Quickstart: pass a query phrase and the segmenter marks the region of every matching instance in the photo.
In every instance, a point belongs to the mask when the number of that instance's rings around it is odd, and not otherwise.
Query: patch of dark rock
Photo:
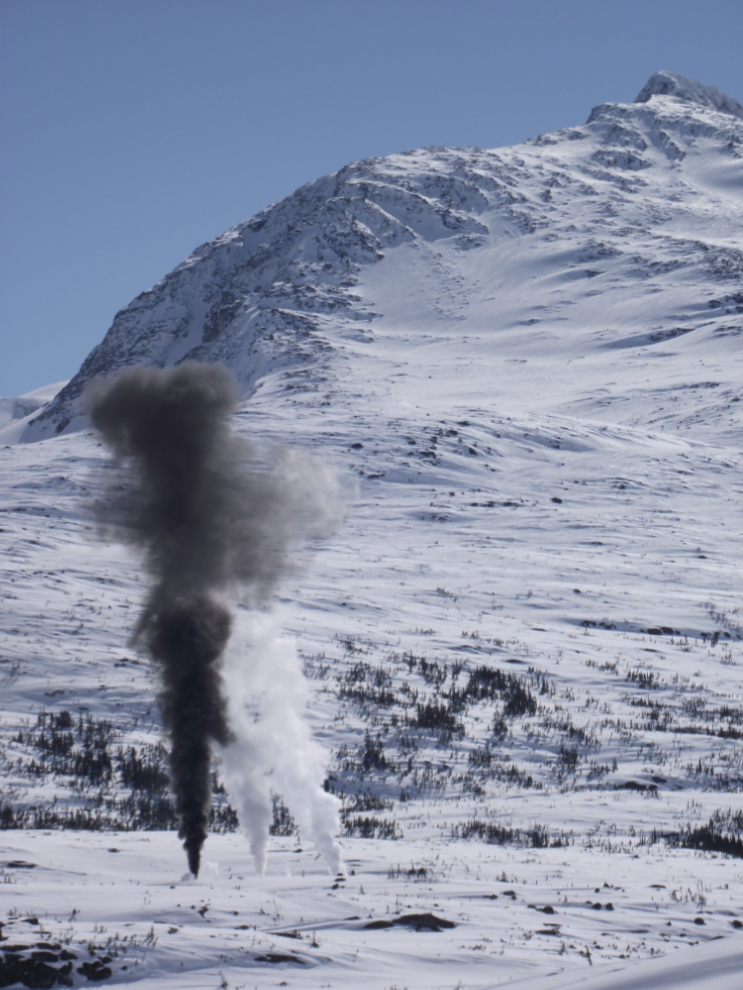
[[[554,503],[558,504],[562,504],[563,502],[562,498],[556,497],[552,497],[551,500]]]
[[[302,934],[295,930],[294,931],[284,932],[270,932],[269,934],[280,937],[283,937],[295,939],[301,939],[303,938]]]
[[[371,922],[362,927],[366,930],[376,930],[387,929],[395,926],[408,927],[417,931],[426,930],[437,932],[456,927],[455,923],[446,919],[440,918],[428,912],[404,915],[390,920],[379,920]]]
[[[87,977],[88,981],[99,982],[109,978],[113,975],[111,969],[99,960],[92,962],[85,962],[76,970],[81,974]]]
[[[50,963],[59,961],[59,954],[48,950],[39,950],[32,953],[32,959],[38,961]]]
[[[303,965],[306,965],[305,961],[300,958],[290,954],[276,953],[267,953],[254,958],[256,962],[264,962],[273,964],[288,963]]]
[[[37,864],[31,862],[27,862],[22,860],[11,860],[6,865],[7,868],[18,869],[31,869],[36,868]]]
[[[67,949],[63,949],[60,954],[60,958],[65,961],[71,960],[75,960],[78,958],[77,954]]]
[[[351,445],[351,449],[362,449],[364,445],[360,442],[356,442],[352,444]]]
[[[71,974],[72,972],[72,963],[70,962],[60,968],[57,972],[57,976],[58,984],[67,987],[74,987],[74,982]]]
[[[732,927],[739,929],[743,928],[743,923],[738,919],[736,919],[731,922]]]
[[[694,924],[699,925],[705,925],[706,923],[704,919],[699,916],[694,918]]]
[[[420,913],[418,914],[408,914],[395,919],[395,924],[415,928],[418,932],[422,929],[427,929],[433,931],[439,931],[456,927],[455,923],[446,919],[440,918],[430,913]]]
[[[553,915],[556,913],[554,908],[550,904],[543,907],[537,907],[536,905],[530,904],[528,907],[549,915]]]
[[[7,987],[19,983],[33,990],[51,990],[57,983],[60,974],[58,970],[42,961],[10,957],[0,964],[0,987]]]
[[[556,928],[550,928],[538,930],[536,933],[540,935],[555,936],[560,936],[561,932],[559,926],[554,927]]]
[[[509,891],[504,891],[502,892],[503,896],[507,896],[511,898],[512,900],[516,900],[516,894],[514,890],[507,890]]]

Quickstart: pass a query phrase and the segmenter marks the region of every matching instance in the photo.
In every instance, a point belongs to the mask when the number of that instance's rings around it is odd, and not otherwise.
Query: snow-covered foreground
[[[87,834],[23,832],[9,834],[4,901],[9,915],[3,934],[15,943],[51,942],[76,954],[75,967],[97,959],[114,971],[110,983],[136,982],[141,988],[292,987],[426,988],[555,987],[707,987],[717,990],[738,987],[743,959],[743,936],[730,928],[741,871],[722,859],[704,864],[705,889],[699,889],[699,863],[687,855],[659,855],[657,849],[603,858],[579,850],[499,851],[479,846],[464,850],[431,835],[404,843],[405,862],[397,864],[400,845],[382,841],[348,840],[345,877],[334,881],[312,853],[287,840],[273,840],[265,876],[256,879],[244,842],[233,834],[209,839],[203,879],[184,878],[182,853],[173,832]],[[668,955],[636,966],[639,958]]]
[[[340,177],[323,179],[202,251],[122,313],[96,360],[173,363],[193,344],[204,358],[241,359],[236,370],[249,395],[235,423],[268,462],[288,447],[311,453],[340,478],[348,503],[331,536],[295,550],[271,610],[257,614],[235,599],[237,620],[226,668],[233,703],[253,669],[287,697],[262,708],[270,744],[252,753],[276,803],[266,874],[258,876],[231,809],[240,807],[239,779],[215,762],[215,818],[198,881],[189,878],[174,824],[152,671],[127,643],[146,588],[139,561],[120,546],[97,540],[90,506],[106,493],[99,473],[106,454],[92,433],[71,433],[72,399],[44,420],[9,401],[3,441],[11,445],[28,430],[50,438],[0,450],[0,758],[4,945],[77,955],[68,977],[80,986],[94,970],[90,946],[115,981],[153,987],[485,988],[739,987],[743,958],[743,700],[741,374],[741,254],[735,245],[743,212],[739,119],[656,96],[647,104],[599,108],[589,125],[497,153],[438,149],[353,166],[342,179],[364,193],[344,200],[348,230],[338,221]],[[290,720],[304,716],[320,749],[326,790],[338,798],[344,872],[332,876],[297,819],[309,785],[286,770]],[[301,213],[309,201],[323,235],[348,249],[347,267],[309,256],[322,238]],[[370,232],[382,238],[374,263],[348,261]],[[234,287],[276,304],[238,307]],[[365,212],[373,191],[390,213]],[[267,268],[245,263],[248,240]]]
[[[22,917],[38,916],[50,940],[103,944],[118,933],[121,955],[112,959],[112,980],[183,987],[252,986],[485,987],[538,976],[537,987],[550,987],[551,974],[586,975],[708,941],[717,965],[743,949],[740,860],[715,852],[670,847],[665,837],[705,826],[716,813],[723,832],[735,837],[741,815],[740,536],[726,507],[740,487],[740,457],[729,449],[564,419],[558,425],[480,417],[469,424],[406,420],[390,440],[372,438],[366,422],[337,445],[335,424],[310,426],[307,444],[365,469],[357,501],[338,530],[286,581],[278,607],[283,635],[296,641],[312,695],[307,716],[325,752],[330,786],[346,799],[345,876],[338,884],[304,837],[273,838],[266,876],[256,877],[246,840],[234,832],[209,838],[201,879],[182,883],[186,862],[175,832],[5,832],[3,906],[7,938],[29,945]],[[112,747],[155,745],[160,737],[148,664],[125,646],[142,592],[136,563],[118,546],[95,543],[84,515],[102,451],[90,437],[75,436],[3,451],[8,470],[4,499],[4,798],[15,806],[102,811],[128,792],[117,773],[75,789],[74,778],[28,767],[40,757],[37,712],[89,714],[112,724]],[[451,708],[452,688],[463,690],[482,667],[504,671],[528,692],[524,708],[509,716],[507,691]],[[363,929],[366,923],[430,913],[457,925],[443,930]],[[454,722],[442,730],[420,718],[426,703],[450,708]],[[656,986],[661,963],[650,959],[631,986]],[[410,451],[409,437],[426,450],[433,435],[438,437],[436,460]],[[707,975],[683,964],[691,986],[711,986]],[[250,635],[250,615],[243,612],[233,651]],[[260,962],[273,952],[303,961]],[[386,478],[372,478],[374,463],[385,465]],[[33,870],[7,865],[19,860],[38,864]],[[287,440],[284,424],[267,441]]]

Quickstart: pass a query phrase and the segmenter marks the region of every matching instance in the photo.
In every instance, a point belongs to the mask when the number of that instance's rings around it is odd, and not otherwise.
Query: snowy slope
[[[426,349],[416,362],[451,391],[469,380],[468,361],[475,342],[478,358],[504,365],[515,346],[519,359],[553,362],[577,357],[613,367],[658,353],[669,340],[691,335],[684,348],[736,335],[741,326],[743,258],[740,248],[743,123],[733,103],[697,83],[668,96],[655,76],[634,105],[598,105],[584,125],[499,151],[437,148],[359,162],[312,183],[201,248],[151,290],[145,292],[118,314],[110,331],[59,396],[24,433],[26,441],[81,426],[74,404],[88,378],[136,362],[166,366],[186,357],[227,362],[249,396],[272,369],[281,369],[300,390],[303,376],[334,382],[342,390],[347,369],[367,377],[390,354],[405,362],[409,346]],[[510,366],[508,378],[517,388],[524,376]]]
[[[640,986],[677,985],[700,986],[717,959],[720,990],[743,955],[740,858],[743,827],[741,553],[741,333],[743,329],[743,112],[735,101],[701,84],[659,72],[633,103],[595,107],[585,125],[496,151],[438,148],[361,162],[306,187],[209,244],[119,314],[107,336],[56,400],[5,428],[2,475],[2,808],[24,825],[98,821],[112,832],[6,831],[7,936],[26,945],[29,917],[38,916],[49,938],[79,946],[110,938],[112,980],[150,987],[229,986],[490,987],[512,982],[528,988],[587,984]],[[307,717],[325,753],[328,787],[343,799],[345,871],[335,887],[305,836],[274,835],[265,877],[253,877],[248,847],[237,832],[213,835],[204,855],[216,865],[199,882],[181,880],[185,866],[175,832],[122,831],[133,809],[117,748],[157,756],[158,714],[148,665],[125,645],[143,592],[139,564],[121,547],[96,542],[87,508],[99,492],[102,450],[75,404],[88,378],[134,362],[169,365],[186,356],[229,363],[246,393],[237,428],[267,452],[292,446],[313,450],[358,492],[334,536],[301,551],[276,603],[275,634],[303,666],[310,695]],[[72,713],[70,753],[112,753],[112,770],[75,777],[49,755],[53,720]],[[228,666],[236,690],[258,620],[243,611]],[[417,931],[406,915],[430,913],[457,926]],[[704,961],[673,971],[675,950]]]
[[[6,441],[15,442],[24,431],[27,425],[27,420],[40,411],[51,402],[59,391],[69,383],[64,381],[51,385],[41,387],[21,396],[9,398],[0,398],[0,429]]]

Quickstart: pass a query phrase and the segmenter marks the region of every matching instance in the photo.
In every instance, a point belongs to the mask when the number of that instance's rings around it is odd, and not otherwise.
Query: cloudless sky
[[[501,146],[584,121],[595,103],[632,101],[654,70],[666,69],[710,84],[743,102],[743,0],[407,0],[0,0],[0,237],[0,395],[13,396],[72,376],[108,329],[117,310],[160,279],[198,246],[311,180],[358,159],[431,145]]]

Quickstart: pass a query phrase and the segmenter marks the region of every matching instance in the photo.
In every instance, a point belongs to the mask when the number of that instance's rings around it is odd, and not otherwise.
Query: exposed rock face
[[[647,103],[653,96],[662,95],[672,96],[687,103],[705,107],[738,117],[743,119],[743,106],[735,100],[715,88],[667,71],[660,71],[653,74],[634,102],[639,103]]]
[[[391,299],[395,269],[388,262],[412,250],[419,257],[416,291],[429,301],[436,329],[470,318],[486,256],[508,240],[549,252],[549,264],[566,279],[606,277],[595,282],[591,293],[647,292],[646,332],[674,336],[699,326],[702,315],[711,319],[738,315],[743,304],[743,253],[736,245],[743,214],[743,109],[735,100],[699,83],[665,72],[655,73],[633,104],[603,104],[594,108],[585,125],[534,138],[520,146],[497,150],[433,148],[361,161],[311,183],[200,248],[160,282],[118,313],[104,340],[92,351],[75,377],[25,430],[22,440],[34,440],[85,427],[79,400],[87,380],[133,363],[166,367],[186,358],[226,363],[234,372],[247,398],[272,373],[294,378],[291,387],[301,389],[310,368],[313,381],[337,380],[345,341],[375,343],[375,330]],[[385,258],[386,283],[375,277],[373,293],[363,289],[373,270]],[[493,296],[490,310],[494,323],[502,319],[501,301]],[[649,294],[665,291],[675,271],[674,298]],[[721,321],[720,332],[739,332],[739,322]],[[533,322],[544,321],[555,304],[554,297]],[[563,285],[563,306],[573,305]]]

